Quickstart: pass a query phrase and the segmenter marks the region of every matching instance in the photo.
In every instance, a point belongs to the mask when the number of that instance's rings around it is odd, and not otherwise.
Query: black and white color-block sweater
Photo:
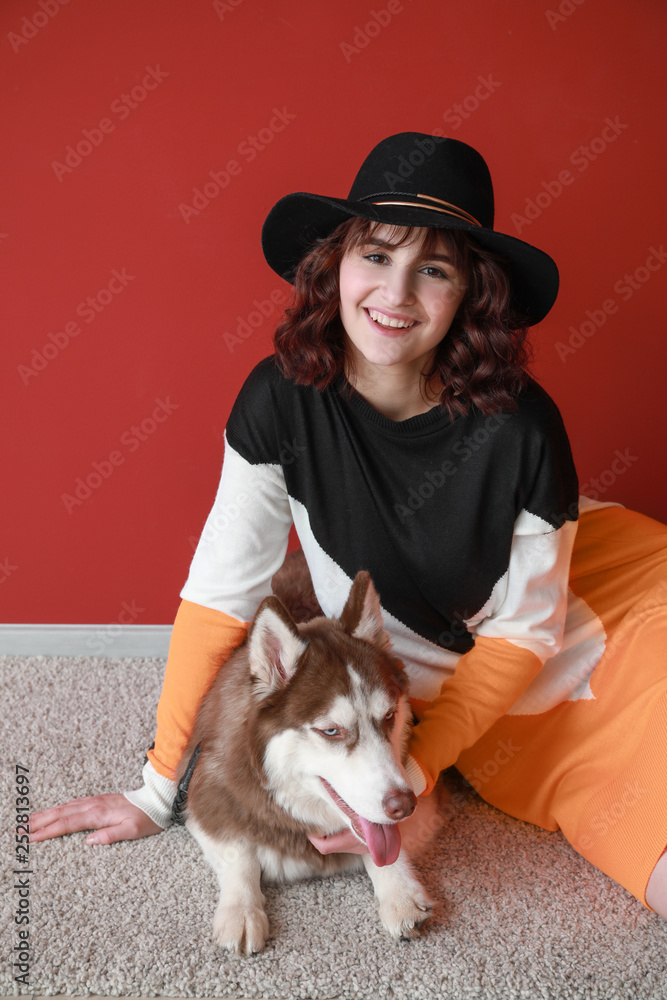
[[[565,700],[592,697],[588,681],[605,645],[599,621],[567,586],[579,510],[605,505],[578,496],[578,483],[568,439],[559,411],[546,392],[532,378],[518,400],[518,412],[485,416],[476,410],[452,420],[438,407],[403,421],[393,421],[376,410],[340,377],[324,392],[285,380],[272,355],[257,363],[239,392],[226,426],[223,471],[215,500],[180,596],[231,623],[249,623],[285,556],[291,524],[295,525],[324,614],[340,616],[357,571],[367,569],[379,594],[386,631],[410,678],[410,697],[423,706],[410,746],[408,773],[417,792],[432,789],[440,770],[449,766],[505,713],[538,714]]]
[[[348,385],[342,377],[326,391],[298,386],[283,377],[272,355],[257,363],[239,393],[226,426],[224,465],[219,489],[181,596],[244,621],[251,620],[286,552],[289,529],[294,521],[311,572],[316,594],[326,615],[340,615],[357,570],[368,569],[379,594],[386,624],[395,652],[407,666],[412,697],[432,701],[463,655],[472,651],[480,637],[505,641],[537,657],[536,669],[561,649],[568,602],[568,570],[578,514],[578,483],[567,435],[557,406],[533,379],[519,399],[518,413],[485,416],[478,412],[451,420],[439,407],[397,423],[378,412],[355,391],[349,399],[339,391]],[[562,676],[557,698],[569,683]]]

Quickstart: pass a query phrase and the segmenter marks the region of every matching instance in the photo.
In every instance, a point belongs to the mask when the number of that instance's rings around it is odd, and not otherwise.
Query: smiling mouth
[[[377,326],[384,330],[400,332],[407,331],[417,325],[418,321],[410,320],[400,320],[391,318],[376,310],[364,307],[364,310],[371,321]]]

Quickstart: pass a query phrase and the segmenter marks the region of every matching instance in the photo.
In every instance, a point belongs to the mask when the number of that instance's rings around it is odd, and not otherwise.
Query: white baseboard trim
[[[0,654],[35,656],[39,655],[64,656],[97,656],[110,658],[131,657],[167,657],[172,625],[122,625],[117,623],[103,625],[50,624],[0,624]]]

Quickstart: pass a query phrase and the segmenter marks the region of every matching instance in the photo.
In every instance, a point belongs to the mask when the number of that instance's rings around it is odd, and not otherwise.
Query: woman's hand
[[[97,831],[85,839],[87,844],[110,844],[118,841],[137,839],[162,832],[162,828],[121,794],[110,793],[70,801],[62,805],[33,814],[30,818],[30,842],[38,842],[64,835],[85,830]]]
[[[358,839],[351,829],[347,828],[337,833],[323,837],[312,836],[308,835],[308,838],[320,853],[324,855],[336,852],[346,853],[365,854],[370,853],[367,845]]]

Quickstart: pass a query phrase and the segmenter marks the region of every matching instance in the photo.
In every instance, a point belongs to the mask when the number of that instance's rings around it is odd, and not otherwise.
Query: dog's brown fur
[[[394,941],[417,937],[434,904],[412,869],[411,861],[431,840],[441,824],[435,795],[418,803],[401,768],[412,722],[407,697],[407,677],[383,627],[380,601],[367,572],[357,573],[339,619],[324,618],[316,601],[303,553],[290,555],[272,581],[277,595],[263,599],[244,642],[226,662],[203,701],[177,775],[180,781],[197,746],[200,752],[190,780],[187,825],[219,879],[220,895],[213,921],[213,938],[225,949],[247,956],[263,949],[270,930],[260,883],[365,869],[373,883],[380,920]],[[369,838],[364,853],[319,854],[307,837],[336,834],[350,819],[357,836],[361,825]],[[346,788],[345,794],[368,806],[375,815],[364,819],[328,780],[331,766]],[[401,833],[375,829],[380,812],[401,824]],[[321,741],[332,739],[336,748]]]
[[[257,612],[268,603],[289,628],[308,642],[307,656],[290,681],[289,703],[280,689],[258,699],[254,679],[248,669],[246,649],[252,633],[252,625],[245,639],[226,662],[200,706],[195,727],[176,775],[179,782],[196,747],[200,744],[200,753],[188,790],[187,811],[209,835],[240,836],[296,859],[305,860],[322,874],[338,870],[350,861],[348,854],[321,855],[307,838],[307,834],[322,835],[325,831],[308,827],[285,812],[265,790],[262,760],[270,736],[281,728],[297,728],[312,716],[312,704],[322,705],[322,676],[318,668],[325,658],[349,661],[352,655],[357,672],[363,676],[366,668],[376,678],[379,666],[385,685],[398,696],[408,686],[401,662],[387,650],[374,647],[349,635],[361,618],[368,574],[359,574],[340,620],[323,618],[302,551],[290,555],[272,580],[275,596],[265,598]],[[345,670],[331,674],[335,679],[327,691],[331,698],[349,691],[350,677]],[[294,613],[302,619],[297,629],[291,617]]]

